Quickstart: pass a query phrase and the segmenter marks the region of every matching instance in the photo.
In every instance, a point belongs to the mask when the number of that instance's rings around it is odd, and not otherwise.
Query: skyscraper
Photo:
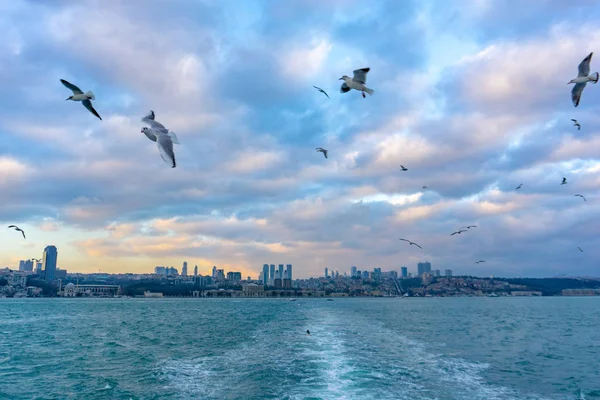
[[[24,271],[25,269],[25,260],[20,260],[19,265],[19,271]]]
[[[47,281],[52,281],[55,279],[55,275],[57,266],[57,248],[51,244],[44,249],[43,258],[43,266],[44,276]]]
[[[426,261],[427,262],[422,262],[418,263],[418,275],[420,276],[424,274],[425,273],[430,273],[431,271],[431,263]]]
[[[264,264],[263,267],[262,277],[263,283],[264,285],[268,285],[269,281],[269,266],[268,264]]]
[[[275,266],[274,264],[270,264],[269,281],[271,285],[274,285],[275,273]]]
[[[194,276],[197,276],[198,274],[198,267],[199,266],[195,265],[194,270]]]
[[[452,270],[450,269],[446,269],[445,272],[445,276],[448,277],[452,277]]]
[[[187,261],[184,261],[183,264],[182,271],[181,275],[183,276],[187,276],[188,272],[188,265]]]
[[[328,268],[326,267],[324,271],[325,278],[326,278],[330,277],[328,275]]]
[[[357,268],[356,266],[352,266],[351,269],[351,277],[355,277],[357,274]]]
[[[214,280],[217,276],[217,270],[216,266],[213,266],[212,271],[212,277]]]
[[[408,274],[407,267],[401,267],[401,277],[403,277],[403,278],[408,276]]]
[[[292,274],[292,264],[287,264],[286,269],[287,269],[286,274],[287,276],[284,278],[287,279],[292,280],[293,279]]]
[[[279,264],[278,268],[279,272],[279,276],[278,277],[279,279],[283,279],[284,277],[284,264]]]

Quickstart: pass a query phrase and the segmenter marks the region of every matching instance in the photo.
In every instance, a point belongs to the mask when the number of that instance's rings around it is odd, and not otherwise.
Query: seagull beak
[[[339,80],[343,80],[343,78],[339,78]]]
[[[66,101],[70,99],[70,97],[66,99]]]

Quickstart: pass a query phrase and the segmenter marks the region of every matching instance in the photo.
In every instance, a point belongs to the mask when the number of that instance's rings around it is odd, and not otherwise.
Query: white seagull
[[[13,229],[22,233],[24,239],[26,239],[25,233],[22,229],[15,225],[9,225],[8,228],[15,228]]]
[[[573,126],[576,126],[578,129],[579,131],[581,128],[581,126],[576,119],[571,119],[572,122],[573,120]]]
[[[340,93],[345,93],[353,89],[363,92],[362,93],[363,98],[367,97],[365,96],[364,92],[366,92],[370,95],[374,94],[374,90],[370,89],[365,86],[367,73],[370,71],[370,68],[361,68],[353,71],[354,76],[351,78],[345,75],[338,79],[340,80],[344,80],[344,82],[341,86]]]
[[[84,107],[101,120],[103,120],[94,108],[90,100],[95,100],[95,97],[92,91],[88,91],[87,93],[83,93],[81,89],[75,85],[70,83],[66,80],[60,79],[61,83],[66,87],[73,91],[73,95],[67,98],[66,100],[81,101]]]
[[[156,132],[162,132],[171,138],[172,142],[176,144],[180,144],[176,135],[174,131],[169,131],[165,126],[155,120],[155,114],[153,110],[150,110],[150,113],[143,118],[142,117],[142,121],[150,126],[150,128],[143,128],[142,131],[151,141],[155,142],[157,141]]]
[[[575,85],[572,90],[572,101],[575,107],[577,107],[579,103],[582,92],[586,86],[587,82],[597,83],[599,79],[599,74],[600,73],[596,72],[590,75],[590,64],[593,53],[592,51],[579,65],[578,68],[578,74],[577,78],[571,80],[568,84],[574,83]]]
[[[316,148],[317,153],[318,152],[322,152],[324,154],[325,158],[328,158],[327,153],[328,155],[328,150],[320,147]]]

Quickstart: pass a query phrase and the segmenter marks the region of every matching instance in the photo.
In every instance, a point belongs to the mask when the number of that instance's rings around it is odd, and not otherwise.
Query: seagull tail
[[[176,144],[180,144],[178,140],[177,136],[174,131],[169,131],[168,136],[170,136],[173,143]]]
[[[93,92],[92,91],[88,91],[86,94],[87,97],[92,100],[95,100],[95,96]]]
[[[367,88],[365,88],[364,91],[368,93],[371,97],[373,95],[374,91],[374,90]]]
[[[592,78],[592,82],[595,84],[597,83],[600,77],[599,73],[597,72],[593,73],[590,77]]]

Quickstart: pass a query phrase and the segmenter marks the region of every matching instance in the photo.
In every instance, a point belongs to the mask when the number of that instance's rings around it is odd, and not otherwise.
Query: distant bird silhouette
[[[584,252],[583,251],[580,247],[576,247],[578,248],[580,252]]]
[[[17,231],[20,231],[22,234],[24,239],[26,239],[25,232],[20,228],[15,225],[9,225],[8,228],[13,228]]]
[[[428,189],[428,187],[426,186],[421,187],[424,189]]]
[[[567,180],[564,176],[562,179],[562,181],[561,185],[567,184]]]
[[[575,194],[574,196],[580,197],[585,201],[587,201],[585,197],[583,195],[579,194]]]
[[[310,331],[308,330],[306,331],[308,335],[310,335]]]
[[[401,166],[401,170],[403,171],[407,171],[409,169],[405,168],[402,164]]]
[[[570,120],[574,122],[573,126],[579,127],[578,128],[579,131],[581,128],[581,126],[576,119],[572,119]]]
[[[449,236],[452,236],[458,234],[460,234],[467,231],[466,229],[461,229],[461,230],[454,232]]]
[[[38,262],[38,263],[42,261],[42,259],[40,259],[32,258],[33,261]]]
[[[314,86],[312,86],[320,92],[324,94],[329,98],[330,98],[326,92],[322,89],[320,87]]]
[[[422,247],[414,242],[411,241],[406,239],[400,238],[399,239],[399,240],[407,242],[411,245],[414,245],[422,249]]]
[[[522,188],[523,184],[522,182],[521,184],[517,186],[515,190],[518,190]]]
[[[485,261],[485,260],[482,260],[475,262],[477,264],[486,262]]]
[[[474,228],[478,226],[472,225],[469,226],[467,226],[466,229]]]
[[[327,153],[328,155],[328,150],[324,149],[320,147],[315,149],[317,150],[316,151],[318,152],[322,152],[324,154],[325,158],[328,158]]]

